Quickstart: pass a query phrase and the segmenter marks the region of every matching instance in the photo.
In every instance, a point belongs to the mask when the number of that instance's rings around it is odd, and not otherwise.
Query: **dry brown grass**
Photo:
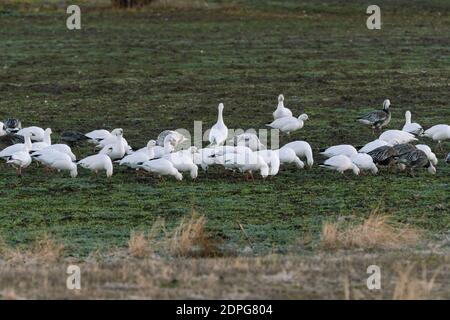
[[[333,223],[325,222],[322,228],[321,241],[324,248],[331,249],[341,248],[345,249],[352,248],[367,248],[390,249],[398,249],[415,244],[420,240],[420,235],[418,231],[410,226],[401,224],[395,225],[389,223],[389,216],[381,215],[377,213],[373,213],[365,220],[360,224],[347,226],[345,227],[338,223]]]
[[[435,283],[437,277],[440,271],[440,268],[434,271],[432,276],[428,279],[426,266],[422,266],[422,275],[421,279],[420,279],[414,275],[414,270],[415,264],[410,264],[408,265],[397,266],[396,269],[398,276],[395,286],[392,299],[395,300],[416,300],[429,299],[432,295],[432,290]]]
[[[143,232],[133,232],[130,234],[130,238],[128,242],[128,250],[131,255],[135,257],[141,258],[147,255],[149,251],[149,244]]]

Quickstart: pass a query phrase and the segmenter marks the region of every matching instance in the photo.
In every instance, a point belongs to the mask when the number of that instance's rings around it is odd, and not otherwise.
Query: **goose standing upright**
[[[381,110],[376,110],[369,113],[357,119],[360,123],[371,126],[373,130],[381,131],[382,127],[388,125],[391,119],[390,105],[390,101],[391,100],[387,99],[383,102],[383,109]]]
[[[278,97],[278,105],[276,109],[273,113],[273,116],[274,120],[285,117],[292,117],[293,115],[290,109],[284,107],[284,98],[283,94],[280,94]]]
[[[223,111],[224,107],[223,103],[220,103],[218,107],[218,118],[216,123],[211,129],[209,133],[209,138],[210,146],[218,146],[223,145],[227,138],[228,134],[228,129],[223,120]]]
[[[46,128],[44,132],[44,136],[42,141],[33,143],[31,149],[31,151],[37,151],[47,147],[51,145],[51,137],[52,131],[50,128]]]
[[[413,134],[417,136],[420,136],[423,132],[424,131],[421,125],[417,123],[411,123],[411,113],[409,110],[405,112],[405,124],[402,129],[404,131]]]

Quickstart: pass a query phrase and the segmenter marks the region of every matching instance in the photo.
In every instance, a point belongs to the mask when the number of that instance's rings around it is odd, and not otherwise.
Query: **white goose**
[[[411,113],[409,110],[405,112],[405,125],[403,126],[402,131],[403,131],[413,134],[417,136],[421,135],[423,133],[423,129],[421,125],[417,123],[412,123],[411,120]]]
[[[209,133],[209,138],[210,146],[218,146],[223,145],[227,138],[228,134],[228,129],[223,120],[223,111],[224,107],[223,103],[220,103],[218,107],[218,118],[216,123],[211,129]]]
[[[191,147],[186,150],[181,150],[177,152],[173,153],[166,154],[163,158],[170,161],[176,169],[180,172],[189,172],[192,179],[196,179],[198,175],[198,166],[194,163],[193,158],[193,154],[197,153],[197,147]]]
[[[269,175],[274,176],[278,174],[281,162],[279,154],[279,150],[260,150],[255,152],[262,157],[262,159],[266,162],[269,167]]]
[[[304,125],[304,121],[308,120],[308,118],[307,114],[301,114],[298,118],[292,117],[292,116],[280,118],[275,120],[271,123],[265,125],[274,129],[279,129],[280,131],[289,135],[291,131],[292,132],[301,129]]]
[[[32,156],[34,152],[38,152],[43,153],[54,151],[60,152],[66,154],[70,157],[72,161],[76,161],[76,157],[73,153],[71,149],[68,145],[64,144],[53,144],[36,151],[32,151],[31,150]]]
[[[160,158],[161,159],[156,159],[145,161],[145,162],[138,165],[138,168],[142,168],[146,171],[157,174],[157,175],[162,176],[166,175],[173,176],[178,180],[181,181],[183,178],[182,174],[178,171],[170,161],[166,159]]]
[[[51,138],[52,130],[49,128],[47,128],[46,130],[45,128],[43,140],[39,142],[35,142],[32,144],[31,151],[37,151],[47,147],[51,145]]]
[[[288,143],[281,148],[279,149],[281,150],[287,148],[294,150],[295,154],[301,159],[306,159],[307,165],[312,168],[314,162],[312,149],[309,143],[305,141],[294,141],[289,143]]]
[[[93,172],[94,172],[97,176],[99,171],[106,171],[106,175],[109,179],[113,174],[113,165],[110,157],[104,154],[97,154],[95,155],[89,156],[83,159],[78,162],[78,165]]]
[[[131,154],[126,156],[122,159],[120,160],[119,165],[123,165],[131,168],[136,169],[138,168],[138,164],[149,160],[155,158],[154,148],[156,145],[156,141],[154,140],[150,140],[147,144],[147,146],[138,150],[135,152]]]
[[[89,138],[88,142],[95,145],[99,144],[100,142],[101,141],[111,136],[111,134],[108,130],[102,129],[97,129],[99,130],[94,130],[85,134],[85,136]]]
[[[370,171],[374,174],[378,174],[378,168],[373,161],[372,157],[369,155],[365,153],[359,153],[352,155],[350,158],[353,163],[362,171],[366,171],[364,170]]]
[[[356,164],[354,164],[350,158],[344,155],[338,155],[332,157],[328,159],[322,164],[319,166],[329,169],[337,171],[341,173],[342,175],[345,171],[349,170],[352,170],[355,175],[359,175],[360,171],[360,170]]]
[[[30,126],[32,127],[27,127],[19,130],[16,134],[19,135],[23,136],[26,134],[30,134],[31,141],[34,142],[40,142],[44,141],[45,133],[44,129],[41,128],[36,126]]]
[[[248,147],[253,151],[263,150],[267,148],[260,142],[260,141],[258,137],[255,133],[247,132],[246,133],[240,134],[235,136],[232,141],[234,146],[244,146]]]
[[[4,136],[8,133],[5,131],[4,124],[4,123],[0,121],[0,137]]]
[[[7,164],[9,164],[16,168],[16,172],[17,176],[21,176],[22,172],[22,169],[27,167],[31,164],[32,160],[27,150],[23,150],[14,153],[10,156],[7,159]]]
[[[115,140],[111,140],[110,144],[106,145],[100,150],[99,154],[103,154],[108,155],[111,159],[112,160],[122,159],[124,156],[126,152],[125,146],[124,142],[122,138],[123,134],[123,130],[121,129],[115,129],[112,134],[115,136]]]
[[[225,167],[238,169],[244,173],[248,173],[253,180],[253,172],[260,171],[261,177],[266,178],[269,174],[269,167],[262,157],[248,148],[244,147],[236,147],[235,152],[229,152],[222,155],[217,156],[218,161],[224,165]]]
[[[344,155],[350,158],[358,153],[356,149],[356,148],[351,145],[347,145],[343,144],[344,145],[339,145],[333,146],[325,149],[320,149],[320,154],[321,154],[329,158],[338,155]]]
[[[430,162],[435,166],[437,165],[438,161],[437,157],[436,157],[435,153],[433,153],[430,147],[424,144],[418,144],[414,146],[416,147],[416,148],[423,151],[427,156]]]
[[[379,140],[383,140],[387,142],[392,145],[408,143],[413,141],[417,141],[418,140],[413,134],[400,130],[388,130],[384,132],[379,136]]]
[[[302,162],[293,149],[289,148],[282,148],[278,150],[275,151],[278,153],[279,159],[282,164],[287,164],[294,163],[299,169],[303,169],[305,165],[303,161]]]
[[[24,143],[15,144],[8,147],[4,149],[0,152],[0,158],[6,159],[13,155],[13,154],[22,151],[30,152],[32,145],[31,141],[30,136],[29,134],[25,134],[24,139]]]
[[[273,116],[274,120],[285,117],[292,117],[293,115],[290,109],[284,107],[284,97],[281,93],[278,97],[278,105],[276,109],[273,113]]]
[[[368,143],[358,150],[359,153],[368,153],[377,148],[384,146],[392,146],[391,144],[383,140],[377,139]]]
[[[440,149],[442,149],[441,144],[442,141],[450,139],[450,126],[445,124],[439,124],[432,127],[425,131],[423,135],[427,137],[432,139],[433,141],[437,141],[440,147]]]
[[[73,162],[70,156],[65,153],[50,149],[38,151],[33,154],[33,158],[41,163],[46,166],[57,170],[58,172],[63,171],[69,171],[71,177],[74,178],[78,175],[77,169],[77,165]]]

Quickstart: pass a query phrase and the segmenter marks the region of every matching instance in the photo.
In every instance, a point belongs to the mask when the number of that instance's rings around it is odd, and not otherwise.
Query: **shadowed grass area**
[[[89,131],[93,129],[121,127],[132,146],[140,147],[163,130],[181,128],[192,130],[194,120],[202,120],[204,130],[214,124],[218,102],[225,103],[224,119],[229,128],[262,128],[270,120],[280,92],[285,95],[287,105],[297,115],[305,111],[310,117],[304,128],[282,139],[281,144],[298,139],[309,141],[315,151],[320,147],[342,143],[360,145],[373,139],[371,131],[354,121],[357,116],[380,106],[384,98],[391,98],[393,117],[388,128],[402,128],[405,110],[411,110],[413,119],[427,128],[434,124],[450,122],[449,93],[450,49],[450,7],[446,1],[410,2],[407,7],[380,0],[383,26],[379,31],[366,30],[365,3],[349,5],[344,1],[334,0],[318,4],[313,1],[239,1],[206,9],[184,10],[146,8],[141,11],[82,11],[82,31],[70,31],[65,28],[65,12],[22,12],[9,9],[0,11],[0,119],[12,116],[20,118],[24,126],[35,125],[52,128],[55,133],[65,130]],[[161,216],[169,226],[194,209],[207,219],[206,229],[226,246],[234,248],[245,246],[251,241],[256,253],[283,252],[299,238],[308,235],[319,242],[323,222],[344,219],[363,222],[373,208],[381,206],[393,219],[422,229],[426,236],[439,237],[449,230],[449,166],[441,161],[449,147],[448,141],[441,152],[432,145],[440,160],[435,177],[421,171],[415,178],[383,171],[377,176],[343,177],[315,166],[310,170],[283,169],[277,177],[263,181],[247,182],[239,175],[233,176],[216,169],[192,182],[188,177],[181,182],[136,178],[134,172],[118,169],[110,182],[103,178],[94,181],[85,170],[75,180],[61,174],[45,175],[41,168],[29,167],[21,180],[16,178],[12,169],[0,164],[0,232],[8,243],[26,246],[45,232],[63,240],[66,255],[85,255],[95,249],[127,245],[131,230],[145,229]],[[91,149],[84,147],[76,151],[78,156],[87,156]]]

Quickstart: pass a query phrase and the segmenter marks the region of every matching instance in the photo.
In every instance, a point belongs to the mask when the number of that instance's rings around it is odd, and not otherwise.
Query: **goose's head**
[[[305,121],[309,119],[309,118],[307,114],[301,114],[298,118],[298,120]]]
[[[72,163],[70,172],[70,176],[73,178],[77,177],[78,174],[77,169],[77,165],[74,163]]]
[[[383,105],[383,110],[389,110],[391,104],[389,99],[385,99],[387,100],[384,100]]]
[[[280,103],[284,101],[284,97],[283,94],[280,94],[278,97],[278,102]]]
[[[194,154],[199,152],[197,147],[193,146],[192,146],[187,149],[189,153]]]
[[[44,131],[47,136],[49,136],[53,133],[52,132],[51,128],[46,128],[45,131]]]
[[[430,174],[436,174],[436,169],[432,164],[430,161],[429,165],[428,169],[427,169]]]
[[[224,104],[222,103],[221,102],[218,106],[219,113],[220,112],[222,112],[224,108]]]
[[[119,137],[123,135],[123,129],[121,128],[117,128],[115,129],[110,133],[113,135]]]
[[[262,162],[260,169],[260,173],[262,177],[263,179],[264,177],[264,179],[268,177],[269,173],[269,169],[268,165],[264,162],[263,164]]]
[[[154,140],[149,140],[147,144],[147,148],[150,149],[156,146],[156,141]]]
[[[175,175],[176,180],[181,181],[183,178],[182,174],[179,172],[178,171]]]
[[[355,175],[359,175],[360,174],[360,170],[359,167],[354,164],[352,164],[352,170]]]

